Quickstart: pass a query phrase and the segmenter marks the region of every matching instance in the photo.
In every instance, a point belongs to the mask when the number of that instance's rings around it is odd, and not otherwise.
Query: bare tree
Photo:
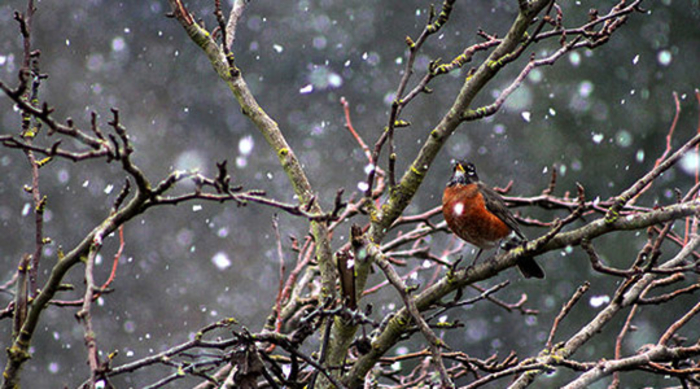
[[[521,223],[541,227],[541,236],[474,264],[461,260],[462,244],[434,245],[429,238],[449,231],[437,207],[410,214],[406,212],[444,145],[463,123],[493,116],[534,70],[554,64],[572,52],[603,47],[629,19],[642,12],[640,1],[621,1],[610,9],[590,10],[588,15],[568,15],[557,2],[549,0],[518,0],[518,11],[504,38],[479,30],[475,41],[446,63],[434,58],[426,70],[414,67],[418,56],[452,19],[455,0],[445,0],[439,9],[431,8],[421,33],[405,39],[407,54],[385,127],[369,144],[353,127],[350,102],[342,99],[346,127],[365,155],[366,174],[362,196],[349,198],[339,189],[333,198],[319,198],[320,188],[315,187],[281,127],[254,96],[233,50],[236,32],[249,4],[246,0],[235,0],[229,11],[217,0],[211,29],[181,0],[170,0],[171,18],[203,53],[248,120],[256,126],[277,158],[299,202],[290,203],[269,197],[262,190],[241,187],[232,179],[226,161],[216,163],[216,175],[174,170],[156,181],[136,163],[136,149],[118,109],[114,108],[104,124],[94,112],[88,128],[80,128],[72,119],[59,119],[48,101],[42,103],[40,93],[47,81],[40,65],[44,59],[31,45],[36,6],[29,0],[25,11],[14,14],[24,44],[17,82],[0,81],[0,88],[21,115],[20,128],[12,133],[3,127],[2,145],[26,155],[32,182],[24,189],[31,194],[34,223],[33,251],[19,258],[11,280],[3,288],[14,296],[0,315],[12,328],[2,388],[19,387],[33,347],[42,352],[34,340],[50,306],[79,307],[76,316],[82,328],[89,370],[82,387],[113,387],[113,379],[159,365],[173,368],[158,381],[140,387],[159,388],[187,377],[201,381],[197,388],[310,387],[484,387],[496,381],[501,387],[524,388],[552,371],[570,371],[566,388],[582,388],[612,375],[611,387],[619,387],[623,370],[672,377],[684,388],[700,386],[698,332],[687,330],[700,309],[700,303],[673,313],[673,320],[659,338],[629,355],[620,347],[641,307],[655,305],[663,313],[665,305],[700,289],[697,279],[700,238],[696,232],[698,181],[669,204],[638,205],[640,195],[655,190],[654,181],[700,143],[700,132],[674,150],[669,139],[667,152],[628,188],[603,201],[578,184],[577,194],[557,196],[557,170],[539,196],[506,196],[508,205],[543,211],[541,218],[517,216]],[[115,274],[126,244],[122,228],[153,208],[194,201],[270,207],[308,222],[308,238],[292,240],[291,251],[297,255],[293,268],[285,269],[285,247],[276,218],[273,222],[280,275],[277,297],[262,331],[253,332],[233,318],[218,320],[197,331],[193,339],[129,363],[118,363],[113,355],[99,350],[104,335],[94,326],[94,302],[120,286]],[[464,323],[444,319],[464,305],[493,304],[507,311],[535,314],[525,297],[514,304],[495,297],[511,283],[478,286],[527,257],[565,249],[584,251],[593,269],[616,289],[603,309],[587,320],[572,322],[569,314],[590,290],[589,282],[578,287],[552,323],[538,323],[550,333],[539,352],[528,355],[477,355],[469,350],[452,348],[441,334],[463,329]],[[69,160],[76,166],[92,161],[117,164],[124,181],[109,212],[77,245],[56,252],[56,259],[41,258],[49,241],[42,230],[47,199],[41,188],[42,168],[54,160]],[[431,130],[404,135],[399,128],[411,125],[402,116],[407,108],[431,92],[434,80],[464,70],[465,76],[456,98]],[[646,241],[635,257],[617,261],[614,268],[600,259],[596,240],[613,233],[628,237],[646,231]],[[101,285],[95,278],[95,263],[111,233],[119,237],[110,278]],[[520,72],[489,103],[479,107],[475,100],[503,68],[518,66]],[[578,352],[614,321],[621,322],[615,346],[590,356]],[[436,276],[424,286],[411,283],[412,270],[399,268],[407,257],[426,261]],[[83,265],[84,277],[81,300],[61,300],[68,272]],[[397,137],[410,137],[423,142],[404,170],[397,165]],[[375,292],[400,301],[390,314],[381,319],[364,301]],[[416,334],[424,349],[393,357],[387,352]],[[367,281],[372,268],[380,270],[386,281],[372,288]],[[667,133],[670,140],[681,110],[676,96],[676,119]],[[685,230],[672,228],[685,221]],[[309,350],[315,338],[319,349]],[[44,278],[40,268],[50,269]]]

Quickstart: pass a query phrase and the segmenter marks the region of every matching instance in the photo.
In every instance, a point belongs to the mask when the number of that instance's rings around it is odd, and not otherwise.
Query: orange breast
[[[457,184],[446,188],[443,195],[443,202],[442,211],[448,226],[454,233],[462,239],[480,248],[487,249],[493,247],[502,239],[509,235],[511,230],[502,220],[488,211],[476,184],[462,185]]]

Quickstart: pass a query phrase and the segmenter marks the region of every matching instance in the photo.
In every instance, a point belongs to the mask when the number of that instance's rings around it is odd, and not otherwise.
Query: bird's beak
[[[462,164],[458,162],[455,162],[452,175],[450,182],[457,183],[463,180],[466,174],[466,173]]]

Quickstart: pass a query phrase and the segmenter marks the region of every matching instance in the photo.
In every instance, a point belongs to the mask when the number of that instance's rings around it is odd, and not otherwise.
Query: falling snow
[[[680,167],[686,174],[690,175],[694,175],[696,171],[700,168],[700,156],[697,151],[693,150],[683,156],[680,161]]]
[[[628,147],[632,144],[633,140],[633,136],[632,135],[629,131],[623,129],[619,131],[618,131],[615,136],[615,141],[617,145],[624,148]]]
[[[610,297],[606,295],[598,295],[596,296],[592,296],[589,301],[590,306],[594,308],[599,308],[604,305],[610,302]]]
[[[673,108],[670,91],[691,67],[684,62],[691,63],[693,35],[671,34],[671,1],[664,1],[661,9],[669,24],[646,22],[646,33],[635,35],[630,31],[612,42],[616,48],[606,46],[599,51],[582,50],[568,53],[556,66],[533,69],[519,90],[506,101],[508,115],[495,115],[482,123],[488,137],[473,139],[462,131],[456,132],[444,148],[450,153],[434,164],[426,181],[445,183],[438,175],[447,172],[448,159],[474,155],[486,164],[508,154],[514,148],[519,159],[533,169],[544,164],[539,157],[558,160],[557,172],[571,181],[588,177],[591,197],[602,194],[594,200],[595,206],[616,192],[593,189],[596,177],[602,186],[610,180],[619,186],[653,164],[656,151],[646,160],[645,150],[652,151],[663,136],[658,130],[668,123],[662,121]],[[189,88],[193,80],[211,81],[207,59],[190,56],[192,49],[181,45],[182,35],[165,24],[135,23],[135,30],[123,26],[124,20],[113,20],[117,25],[91,43],[94,34],[77,34],[74,26],[84,25],[85,31],[100,33],[96,17],[64,23],[75,31],[66,34],[57,23],[54,33],[61,51],[60,60],[50,67],[61,70],[51,78],[63,80],[62,75],[86,76],[75,79],[65,78],[65,112],[74,116],[79,127],[89,129],[89,110],[98,111],[100,125],[107,129],[110,105],[124,110],[123,119],[135,141],[135,162],[144,162],[145,171],[150,177],[159,178],[171,171],[187,172],[208,169],[211,177],[215,162],[225,159],[239,169],[231,173],[235,185],[269,190],[273,196],[287,200],[288,179],[269,163],[276,162],[274,153],[270,156],[262,139],[249,132],[249,126],[239,109],[231,109],[219,91],[209,88]],[[280,66],[281,71],[290,71],[288,93],[273,100],[269,109],[289,137],[298,155],[315,182],[326,185],[330,190],[356,182],[356,190],[367,191],[368,185],[363,177],[375,170],[357,145],[343,128],[344,122],[337,100],[342,93],[350,99],[352,120],[368,142],[376,141],[376,114],[385,114],[395,98],[395,86],[406,66],[405,47],[391,51],[382,41],[382,31],[395,31],[382,14],[371,14],[367,5],[361,13],[349,6],[332,16],[330,2],[302,0],[283,21],[267,24],[260,11],[251,8],[239,27],[248,39],[236,40],[243,61],[259,61],[247,67],[247,79],[254,93],[268,93],[279,88],[271,78],[277,74],[265,69],[268,64],[285,65],[300,54],[305,61],[294,68]],[[226,314],[237,291],[235,286],[226,286],[220,306],[203,307],[194,302],[197,291],[192,284],[203,276],[194,272],[185,279],[174,278],[176,270],[189,270],[192,263],[182,262],[178,256],[196,258],[186,253],[198,244],[198,257],[204,260],[203,272],[229,269],[237,259],[236,272],[250,256],[246,250],[255,250],[257,224],[241,228],[239,216],[265,208],[261,205],[242,208],[208,203],[206,212],[201,204],[185,203],[166,212],[185,212],[185,224],[173,224],[148,214],[136,220],[132,228],[125,230],[130,236],[128,246],[136,257],[125,257],[121,261],[134,276],[122,278],[120,283],[146,277],[146,267],[155,272],[172,267],[168,274],[174,294],[187,292],[189,297],[169,313],[183,317],[163,318],[164,323],[182,327],[182,331],[196,331],[195,316]],[[114,163],[106,175],[74,169],[73,164],[53,162],[45,173],[48,179],[42,182],[42,190],[50,190],[46,218],[51,219],[50,207],[55,212],[54,224],[47,223],[47,232],[60,231],[61,223],[94,214],[88,201],[91,196],[103,198],[117,195],[123,184],[113,179]],[[151,334],[138,338],[147,328],[135,305],[117,303],[118,293],[101,298],[96,302],[116,317],[117,333],[145,341]],[[650,204],[655,199],[675,199],[675,179],[687,184],[700,167],[700,154],[691,150],[680,159],[676,167],[663,176],[663,186],[671,188],[646,197]],[[29,226],[36,209],[28,194],[10,204],[0,203],[0,221],[9,223],[18,216]],[[492,348],[507,347],[508,338],[496,339],[490,328],[497,318],[468,322],[470,333],[459,334],[470,340],[487,337]],[[72,364],[53,355],[36,364],[35,372],[69,376],[74,373]],[[444,110],[433,112],[408,112],[416,130],[422,134],[430,130]],[[524,130],[528,138],[550,142],[553,152],[540,155],[516,148]],[[596,170],[606,162],[591,157],[604,153],[619,153],[607,173],[625,176],[623,181],[613,177],[595,176]],[[47,326],[45,337],[63,348],[70,348],[71,332]],[[412,159],[405,148],[418,149],[402,131],[399,138],[405,147],[399,147],[397,166],[402,172]],[[0,69],[9,81],[16,70],[18,59],[8,51],[0,54]],[[440,200],[441,190],[434,185],[433,190],[421,190],[420,194],[427,194],[431,202],[417,196],[411,213]],[[415,39],[428,14],[426,5],[408,13],[415,13],[415,20],[407,33]],[[80,210],[66,218],[63,201],[53,191],[60,191],[72,201],[81,201]],[[138,353],[123,346],[117,351],[128,358],[142,357],[150,345],[138,345]],[[157,2],[148,2],[142,9],[144,17],[149,11],[161,18],[165,8]],[[589,307],[599,308],[610,302],[610,295],[589,296]],[[417,57],[414,66],[417,75],[424,75],[431,57]],[[452,80],[436,81],[434,98],[455,96],[440,89]],[[283,28],[297,25],[308,33],[298,40]],[[128,90],[128,83],[114,84],[114,80],[147,80],[146,84]],[[267,271],[267,263],[251,262],[242,271]],[[443,30],[437,38],[446,44],[456,36],[453,29]],[[187,73],[175,73],[181,66],[170,66],[178,57],[187,63]],[[86,100],[90,101],[69,112],[69,99]],[[55,258],[59,243],[45,247],[48,258]],[[7,155],[1,155],[0,166],[19,165]],[[3,117],[5,128],[14,125],[18,114]],[[580,255],[580,251],[567,247],[561,250],[562,255]],[[468,71],[466,67],[451,74],[464,80]],[[442,52],[451,53],[458,49],[451,46],[441,47],[433,57]],[[503,184],[510,177],[490,177],[493,184]],[[395,349],[397,356],[414,351],[402,346]],[[96,259],[103,267],[111,266],[110,257]],[[57,15],[43,14],[37,21],[57,19]],[[435,267],[434,261],[425,260],[420,263],[423,268]],[[212,137],[224,135],[228,140],[225,146]],[[238,309],[246,312],[257,312],[252,304]],[[194,77],[178,86],[177,76]],[[692,89],[683,101],[691,109]],[[137,251],[142,239],[148,244],[147,250]],[[339,165],[348,171],[342,177],[336,174]],[[183,335],[177,329],[171,329],[174,340]],[[532,46],[539,59],[547,54],[546,50],[539,51]],[[269,218],[258,217],[264,226],[269,229]],[[381,308],[386,315],[399,304]],[[48,70],[50,60],[50,52],[42,60]],[[187,186],[192,180],[182,180],[176,189]],[[297,20],[298,12],[307,12],[309,17]],[[18,112],[17,106],[7,106],[8,113]],[[212,217],[206,230],[201,219]],[[75,14],[89,15],[89,6]],[[59,87],[54,80],[41,87]],[[441,323],[451,319],[444,315],[436,319]],[[525,171],[521,170],[503,173],[512,176]],[[664,105],[664,116],[654,110]],[[199,282],[208,290],[217,286]],[[119,239],[112,237],[109,245],[116,245]],[[42,92],[41,96],[48,98],[56,94]],[[509,109],[520,101],[528,104]],[[694,121],[692,112],[683,120]],[[454,260],[453,256],[444,255],[443,260]],[[572,5],[582,6],[585,2],[575,1]],[[154,48],[147,40],[159,42]],[[620,57],[618,62],[603,59]],[[157,339],[158,333],[154,326],[152,334]],[[163,222],[171,231],[162,230]],[[528,101],[528,87],[533,91]],[[543,113],[547,121],[539,122]],[[458,213],[463,211],[460,207],[452,210]],[[140,69],[149,73],[139,76]],[[532,142],[535,151],[540,144]],[[175,107],[171,113],[164,108]]]
[[[575,67],[579,66],[581,61],[581,57],[579,53],[577,52],[572,52],[569,56],[569,62]]]
[[[669,66],[672,61],[672,53],[668,50],[661,50],[657,55],[657,59],[659,63],[663,66]]]
[[[225,238],[228,237],[229,233],[229,228],[227,227],[222,227],[217,230],[217,236],[221,238]]]
[[[29,213],[31,209],[31,204],[29,203],[25,203],[22,209],[21,214],[23,216],[27,216]]]
[[[232,263],[227,254],[223,252],[217,252],[212,258],[211,260],[214,265],[220,270],[224,270],[231,266]]]
[[[254,145],[254,140],[252,136],[250,135],[246,135],[240,139],[238,145],[239,153],[243,155],[243,156],[247,156],[252,152]]]
[[[64,184],[68,182],[70,178],[70,174],[68,170],[66,169],[60,169],[58,172],[57,177],[60,183]]]
[[[48,366],[48,371],[53,374],[55,374],[59,372],[59,364],[56,362],[50,362]]]
[[[592,93],[594,89],[594,86],[592,82],[586,80],[586,81],[581,82],[579,85],[578,91],[580,96],[586,98],[584,97],[589,97]]]
[[[203,167],[207,164],[206,160],[202,154],[198,151],[194,150],[189,150],[180,154],[177,158],[175,162],[175,170],[190,171],[203,170]]]
[[[641,150],[638,150],[636,154],[636,158],[637,162],[641,163],[643,162],[645,158],[645,154],[644,150],[640,149]]]
[[[299,90],[299,93],[302,94],[308,94],[312,92],[313,92],[314,89],[312,84],[307,84]]]
[[[112,47],[113,52],[118,52],[123,51],[126,47],[126,43],[123,37],[117,37],[112,40],[111,48]]]

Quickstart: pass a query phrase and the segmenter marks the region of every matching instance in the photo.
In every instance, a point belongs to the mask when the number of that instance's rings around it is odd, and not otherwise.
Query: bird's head
[[[475,183],[479,181],[475,166],[471,162],[463,161],[453,161],[453,170],[451,178],[447,185],[447,186],[460,185],[466,185],[471,183]]]

